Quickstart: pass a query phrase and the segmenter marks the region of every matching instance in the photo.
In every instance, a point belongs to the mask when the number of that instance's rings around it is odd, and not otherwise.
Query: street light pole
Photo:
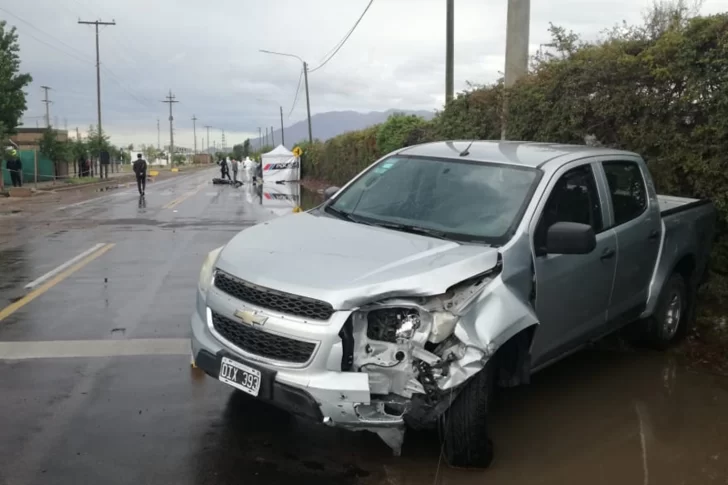
[[[312,131],[311,115],[310,104],[309,87],[308,80],[308,66],[306,62],[298,56],[291,54],[277,52],[265,50],[260,50],[260,52],[268,54],[290,57],[294,58],[300,61],[302,65],[304,76],[306,96],[307,114],[309,141],[311,143],[313,142]]]

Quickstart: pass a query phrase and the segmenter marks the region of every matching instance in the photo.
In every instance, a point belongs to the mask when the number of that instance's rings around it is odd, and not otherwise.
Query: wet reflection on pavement
[[[408,432],[402,456],[396,458],[374,434],[333,429],[297,418],[250,398],[189,367],[189,354],[0,360],[0,483],[77,484],[292,484],[547,484],[726,484],[728,475],[728,378],[687,371],[667,354],[602,346],[579,353],[534,376],[530,386],[502,391],[494,404],[491,429],[497,452],[491,469],[484,471],[453,470],[441,462],[437,435],[433,432]],[[200,265],[209,250],[224,244],[241,229],[263,219],[290,213],[297,203],[307,210],[321,202],[320,194],[291,187],[239,187],[202,185],[204,178],[191,178],[156,189],[150,185],[144,201],[131,191],[92,204],[73,207],[64,212],[63,220],[20,240],[10,241],[0,253],[0,300],[2,307],[24,294],[23,285],[84,250],[100,243],[113,243],[115,247],[0,323],[0,342],[129,339],[183,339],[189,336],[188,318],[194,307],[194,292]]]

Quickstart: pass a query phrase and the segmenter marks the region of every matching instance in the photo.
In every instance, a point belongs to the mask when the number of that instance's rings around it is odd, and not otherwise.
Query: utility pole
[[[454,94],[454,0],[447,0],[446,29],[446,78],[445,82],[446,96],[445,95],[446,105],[452,101]]]
[[[309,88],[308,79],[308,64],[305,62],[303,62],[306,95],[307,115],[309,140],[309,143],[313,144],[312,133],[311,117],[310,104]]]
[[[97,107],[98,127],[97,125],[99,140],[100,142],[103,138],[102,123],[101,111],[100,64],[99,41],[99,25],[108,26],[116,25],[115,21],[109,22],[105,22],[97,20],[95,21],[84,21],[78,20],[79,24],[95,25],[96,51],[96,66],[97,88]],[[101,151],[101,143],[99,143],[99,148]],[[99,160],[100,158],[100,152],[99,154]]]
[[[173,125],[173,114],[172,112],[173,104],[179,102],[175,100],[175,97],[172,93],[170,88],[169,94],[164,101],[160,101],[169,104],[169,112],[170,134],[170,167],[172,167],[174,162],[174,148]]]
[[[76,140],[79,141],[81,140],[80,136],[79,129],[80,128],[76,127]]]
[[[49,107],[51,103],[51,102],[48,97],[48,92],[51,88],[47,86],[41,86],[41,87],[45,92],[45,97],[43,101],[45,105],[46,115],[45,114],[46,123],[46,127],[50,129],[50,114]]]
[[[283,110],[281,105],[280,108],[280,115],[281,131],[282,145],[285,145],[284,129],[283,120]]]
[[[224,129],[221,129],[222,135],[221,144],[222,142],[222,151],[224,152],[226,151],[226,147],[225,134]]]
[[[206,140],[207,151],[209,154],[210,145],[209,140],[210,142],[210,130],[211,126],[207,125],[203,126],[206,128],[207,132],[207,142]]]
[[[507,25],[505,63],[505,74],[504,78],[505,94],[503,104],[501,137],[504,141],[507,137],[508,107],[508,90],[521,78],[527,74],[528,68],[528,55],[530,20],[530,0],[508,0]]]
[[[159,118],[157,118],[157,122],[158,140],[158,151],[161,151],[161,145],[160,126],[160,122]]]
[[[268,131],[268,127],[266,127],[265,130],[265,146],[267,146],[269,145],[268,136],[269,138]]]
[[[194,153],[196,156],[197,152],[197,146],[196,127],[196,123],[197,119],[194,113],[192,118],[193,124],[194,144]]]
[[[275,146],[274,129],[272,125],[271,128],[271,136],[272,146],[276,147]]]
[[[261,150],[263,145],[262,132],[262,131],[261,127],[258,127],[259,133],[258,146],[259,144],[258,149]]]

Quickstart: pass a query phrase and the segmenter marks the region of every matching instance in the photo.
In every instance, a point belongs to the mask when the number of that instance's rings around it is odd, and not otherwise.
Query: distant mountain
[[[386,121],[389,116],[395,113],[415,114],[429,120],[434,117],[435,111],[389,110],[388,111],[363,113],[352,111],[336,111],[317,114],[311,117],[313,138],[324,141],[346,132],[358,130]],[[308,139],[308,130],[307,119],[303,120],[285,128],[285,144],[290,150],[298,143]],[[280,129],[276,129],[273,134],[276,146],[281,143]],[[252,147],[259,147],[259,138],[251,139]]]

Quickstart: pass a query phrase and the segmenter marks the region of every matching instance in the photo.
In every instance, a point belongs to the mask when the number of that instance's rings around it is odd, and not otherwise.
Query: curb
[[[37,189],[38,192],[60,192],[83,188],[87,187],[91,187],[98,186],[106,184],[113,184],[109,181],[103,181],[99,182],[84,184],[77,184],[69,186],[65,186],[47,188],[43,189]],[[129,183],[129,181],[124,181],[120,180],[117,185],[124,183]],[[116,178],[123,179],[124,175],[120,177],[114,177]]]

